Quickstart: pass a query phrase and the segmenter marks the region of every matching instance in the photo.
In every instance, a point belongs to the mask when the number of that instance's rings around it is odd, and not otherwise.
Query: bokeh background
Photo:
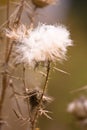
[[[54,96],[54,100],[49,106],[49,110],[53,112],[54,113],[50,114],[53,119],[54,120],[50,120],[45,117],[41,117],[38,124],[39,124],[41,130],[82,130],[87,129],[87,127],[85,128],[77,123],[69,113],[67,113],[67,107],[68,103],[72,101],[73,99],[77,98],[82,95],[87,95],[87,91],[80,91],[75,93],[71,93],[72,91],[87,85],[87,1],[85,0],[58,0],[56,4],[42,9],[38,9],[37,11],[39,15],[37,15],[36,20],[36,25],[38,22],[42,22],[50,24],[54,24],[58,23],[59,24],[63,24],[69,29],[71,34],[71,38],[73,41],[73,47],[71,47],[68,51],[68,60],[63,62],[62,64],[58,63],[57,67],[66,71],[71,75],[67,75],[63,73],[56,71],[52,71],[50,76],[50,80],[48,86],[48,92],[53,98]],[[7,99],[9,100],[10,99],[6,98],[6,104],[4,108],[3,113],[9,114],[9,118],[8,121],[12,127],[12,129],[9,125],[9,127],[5,126],[4,125],[3,130],[14,130],[18,129],[20,130],[25,129],[25,126],[21,127],[21,123],[17,122],[14,114],[9,108],[8,102]],[[0,25],[1,25],[5,22],[6,18],[6,0],[0,0]],[[4,49],[3,44],[3,43],[0,39],[0,53],[1,57],[0,60],[2,59],[2,49]],[[10,10],[11,10],[15,9],[14,5],[11,4],[11,6]],[[28,22],[27,18],[24,22]],[[9,93],[8,89],[7,92]]]

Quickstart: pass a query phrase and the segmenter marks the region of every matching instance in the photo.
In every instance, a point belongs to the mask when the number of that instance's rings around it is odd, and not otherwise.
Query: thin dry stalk
[[[25,71],[26,69],[24,65],[23,66],[23,81],[25,92],[26,94],[26,88],[27,90],[25,79]],[[29,102],[29,98],[27,98],[26,102],[27,100],[28,112],[30,118],[30,111]]]
[[[7,80],[7,70],[6,72],[8,65],[8,64],[12,50],[13,46],[13,44],[11,44],[9,49],[8,50],[9,43],[9,39],[7,39],[6,47],[5,56],[4,69],[4,71],[2,79],[2,89],[0,103],[0,117],[1,119],[2,110],[5,96],[6,92],[6,89],[8,85]],[[16,26],[19,25],[20,19],[22,14],[24,3],[25,0],[21,0],[21,5],[16,16],[16,20],[15,18],[16,22]],[[9,18],[9,4],[10,0],[7,0],[7,19],[8,23],[7,21],[7,27],[9,27],[9,21],[10,23]],[[2,125],[0,122],[0,130],[1,130]],[[14,23],[15,25],[15,22]]]
[[[4,71],[2,79],[2,89],[0,103],[0,117],[1,119],[3,105],[6,92],[6,89],[8,85],[7,82],[7,74],[6,69],[7,71],[7,62],[6,58],[7,56],[9,43],[9,39],[7,38],[6,48],[5,55],[5,62]],[[9,2],[11,1],[7,0],[7,21],[8,21],[7,25],[9,28]],[[2,126],[1,122],[0,125],[0,130],[1,130]]]
[[[7,22],[8,20],[7,24],[7,28],[9,28],[9,16],[10,6],[10,2],[11,1],[7,0]],[[7,37],[6,49],[5,54],[6,52],[5,57],[5,61],[7,62],[8,49],[9,45],[9,39]]]
[[[9,84],[12,89],[13,94],[17,105],[18,111],[20,112],[21,116],[22,114],[18,100],[16,95],[15,94],[15,86],[13,84],[12,79],[10,79],[10,83]]]
[[[20,22],[21,16],[23,11],[24,1],[26,0],[21,0],[21,3],[18,11],[15,19],[13,23],[13,26],[17,25],[15,26],[18,27]],[[14,44],[12,43],[11,43],[7,57],[6,61],[7,60],[8,63],[12,50]]]
[[[13,28],[16,24],[18,28],[18,26],[19,26],[22,14],[24,6],[24,4],[25,0],[21,0],[19,9],[15,18],[13,25]]]
[[[30,20],[30,24],[29,28],[31,28],[32,29],[34,25],[35,11],[36,13],[37,7],[35,7],[31,16],[29,15],[28,15]],[[23,66],[23,81],[25,92],[26,94],[26,88],[27,90],[25,79],[25,73],[26,69],[24,65]],[[28,109],[29,119],[30,117],[29,123],[32,122],[32,120],[31,122],[32,116],[30,110],[29,98],[27,98],[26,102],[27,100]]]
[[[34,25],[35,15],[37,9],[36,5],[33,10],[33,11],[32,15],[28,15],[28,16],[30,20],[30,28],[33,28]]]
[[[26,92],[26,87],[25,76],[25,69],[26,69],[23,63],[23,82],[25,90]]]
[[[34,118],[31,123],[32,123],[31,126],[32,124],[31,129],[31,130],[35,130],[36,129],[36,125],[39,114],[39,111],[41,106],[42,100],[46,90],[49,77],[50,67],[50,62],[48,61],[47,69],[47,73],[44,85],[42,94],[40,99],[39,104],[36,111]]]

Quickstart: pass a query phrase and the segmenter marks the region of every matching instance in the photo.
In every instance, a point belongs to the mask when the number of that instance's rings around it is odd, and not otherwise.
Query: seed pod
[[[33,4],[40,8],[42,8],[53,3],[55,1],[53,0],[32,0]]]

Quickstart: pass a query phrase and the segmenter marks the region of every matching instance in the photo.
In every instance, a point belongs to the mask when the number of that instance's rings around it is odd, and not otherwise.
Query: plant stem
[[[3,85],[2,90],[0,101],[0,119],[1,117],[2,110],[4,98],[5,97],[5,93],[7,85],[7,77],[6,72],[4,72],[2,80],[2,87]]]
[[[6,49],[5,52],[5,64],[4,68],[5,66],[3,75],[2,80],[2,89],[0,101],[0,120],[2,115],[2,110],[5,96],[6,90],[8,84],[7,83],[7,71],[6,73],[7,65],[7,60],[6,62],[8,52],[9,40],[7,37]],[[11,1],[7,0],[7,18],[8,24],[7,22],[7,27],[9,27],[9,2]],[[2,126],[1,122],[0,125],[0,130],[1,130]]]
[[[12,50],[13,46],[13,44],[11,44],[9,49],[8,50],[9,44],[9,39],[7,38],[6,46],[5,55],[4,71],[2,79],[2,89],[0,101],[0,120],[1,118],[3,105],[5,97],[6,91],[7,85],[8,87],[7,80],[7,70],[8,64]],[[21,0],[21,5],[18,12],[16,16],[17,21],[16,25],[19,25],[20,19],[22,14],[24,2],[26,0]],[[9,21],[10,23],[9,18],[9,6],[10,0],[7,0],[7,19],[8,23],[7,21],[7,27],[9,27]],[[1,122],[0,125],[0,130],[1,130],[2,126]],[[15,23],[16,22],[12,23],[15,24]],[[19,12],[20,10],[20,14]]]
[[[1,111],[1,107],[4,99],[4,95],[6,86],[7,82],[6,84],[7,79],[7,75],[5,74],[7,74],[6,70],[6,66],[5,69],[5,71],[4,71],[2,85],[3,85],[1,97],[0,102],[0,113]],[[7,22],[7,27],[9,27],[9,5],[10,1],[8,0],[7,1],[7,18],[8,24]],[[5,65],[7,64],[7,59],[6,61],[7,57],[6,59],[8,51],[9,41],[7,37],[6,49],[5,54]]]
[[[24,65],[23,66],[23,81],[25,93],[26,93],[26,88],[27,90],[25,79],[25,71],[26,69]],[[29,102],[29,98],[27,98],[27,100],[28,112],[28,113],[30,117],[30,113]]]
[[[9,16],[10,4],[10,0],[7,0],[7,22],[8,20],[7,24],[7,28],[9,28]],[[5,61],[6,61],[8,53],[9,43],[9,39],[7,38],[6,48],[5,55]]]
[[[17,26],[15,27],[18,27],[21,19],[21,17],[23,10],[25,0],[21,0],[19,9],[15,18],[13,25],[13,28],[16,24]]]
[[[36,129],[36,125],[37,119],[39,115],[39,110],[41,106],[42,100],[46,90],[48,82],[50,70],[50,61],[48,61],[47,69],[47,73],[44,85],[42,94],[40,100],[40,101],[35,114],[34,117],[33,122],[32,120],[32,125],[31,130],[35,130]]]
[[[12,89],[13,93],[17,106],[18,109],[22,117],[22,114],[18,100],[15,94],[15,86],[13,84],[12,80],[10,78],[10,85]]]

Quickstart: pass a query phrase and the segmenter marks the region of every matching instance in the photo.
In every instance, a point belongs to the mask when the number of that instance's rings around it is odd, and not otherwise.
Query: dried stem
[[[30,20],[30,24],[29,28],[32,29],[34,25],[34,20],[35,14],[37,7],[35,7],[31,16],[29,16]],[[29,98],[27,98],[28,111],[30,121],[29,119],[29,123],[32,122],[32,120],[31,122],[32,116],[30,110]],[[26,69],[24,65],[23,66],[23,82],[25,91],[26,93],[26,89],[25,76],[25,71]]]
[[[0,117],[1,119],[3,105],[6,91],[7,85],[8,87],[7,80],[7,71],[6,73],[7,67],[7,63],[6,58],[8,53],[9,39],[7,38],[6,48],[5,55],[5,67],[4,65],[5,69],[4,67],[4,73],[2,79],[2,89],[0,101]],[[9,2],[11,1],[7,0],[7,21],[8,21],[7,25],[9,28]],[[0,125],[0,130],[1,130],[2,126],[1,122]]]
[[[20,23],[21,17],[23,11],[24,3],[25,0],[21,0],[19,9],[17,13],[16,17],[14,21],[13,26],[17,25],[17,27],[18,27]]]
[[[17,13],[16,17],[14,21],[13,25],[14,27],[16,23],[16,27],[18,27],[20,22],[21,16],[23,11],[24,1],[26,0],[21,0],[21,4]],[[11,43],[8,54],[6,60],[6,62],[8,62],[11,54],[12,50],[14,44],[12,43]]]
[[[8,20],[7,25],[8,29],[9,27],[9,14],[10,6],[10,2],[11,1],[7,0],[7,22]],[[6,48],[5,54],[6,52],[5,57],[5,61],[6,61],[8,53],[9,41],[8,37],[7,39]]]
[[[23,82],[25,90],[26,92],[26,88],[25,77],[25,67],[23,63]]]
[[[47,69],[47,73],[45,82],[42,94],[40,101],[42,101],[43,96],[47,87],[48,82],[49,78],[50,66],[51,62],[50,64],[50,61],[48,61]]]
[[[32,121],[32,125],[31,130],[35,130],[36,129],[36,125],[37,119],[39,115],[39,110],[41,106],[42,100],[46,90],[48,82],[50,69],[50,61],[48,61],[47,69],[47,73],[44,85],[42,94],[40,100],[39,104],[36,111],[34,118]]]
[[[12,89],[14,97],[15,97],[15,102],[16,100],[17,107],[21,115],[22,115],[22,114],[18,100],[15,94],[15,89],[13,88],[15,88],[11,79],[10,80],[10,85]]]
[[[37,7],[35,5],[33,12],[34,13],[30,16],[31,15],[28,15],[30,19],[30,28],[33,28],[34,23],[35,13],[37,9]]]
[[[4,100],[7,86],[8,86],[7,81],[7,70],[6,72],[8,65],[8,64],[12,50],[13,46],[13,44],[11,44],[9,49],[8,50],[9,43],[9,39],[7,39],[6,48],[5,54],[5,58],[4,71],[2,79],[2,89],[0,103],[0,119],[1,117],[3,105]],[[22,14],[24,2],[24,0],[21,0],[21,5],[16,16],[16,19],[14,20],[18,20],[16,22],[16,25],[19,25],[20,19]],[[10,0],[7,0],[7,19],[8,23],[7,21],[7,27],[9,27],[9,4]],[[1,130],[1,128],[2,124],[0,122],[0,130]],[[15,25],[15,22],[14,23]]]
[[[5,97],[5,93],[7,85],[7,77],[6,72],[4,72],[2,80],[2,87],[3,85],[2,89],[0,101],[0,119],[1,117],[2,110],[3,104],[3,102]]]
[[[25,69],[26,69],[24,65],[23,66],[23,81],[25,92],[26,94],[26,89],[25,76]],[[28,112],[28,113],[30,117],[30,113],[29,102],[29,98],[27,98],[27,100]]]

